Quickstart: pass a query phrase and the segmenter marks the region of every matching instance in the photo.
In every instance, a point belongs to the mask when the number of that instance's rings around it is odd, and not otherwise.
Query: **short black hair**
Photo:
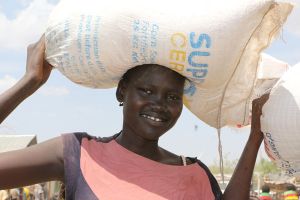
[[[153,67],[163,67],[172,71],[178,75],[180,77],[185,80],[187,78],[177,72],[166,67],[156,64],[142,64],[144,65],[139,65],[132,68],[131,68],[124,73],[121,79],[121,80],[125,82],[129,82],[131,78],[134,74],[139,72],[145,68],[148,67],[146,68]]]
[[[291,184],[289,184],[286,186],[286,190],[291,190],[296,191],[296,189],[295,185]]]
[[[270,191],[270,187],[267,185],[263,185],[261,189],[263,193],[264,192],[269,193]]]

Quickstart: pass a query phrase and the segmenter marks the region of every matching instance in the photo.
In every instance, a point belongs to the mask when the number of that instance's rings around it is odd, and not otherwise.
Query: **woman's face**
[[[175,124],[181,113],[183,104],[182,100],[184,84],[185,79],[175,72],[167,68],[155,65],[148,65],[136,71],[130,76],[129,81],[125,82],[122,90],[124,107],[123,110],[124,119],[123,130],[128,132],[128,131],[148,140],[156,140],[167,131]]]

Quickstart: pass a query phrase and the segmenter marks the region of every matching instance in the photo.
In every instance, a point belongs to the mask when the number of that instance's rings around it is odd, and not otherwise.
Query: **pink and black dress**
[[[118,135],[113,136],[109,138],[99,138],[90,136],[84,133],[63,134],[64,155],[66,198],[68,200],[148,200],[164,200],[168,199],[175,200],[197,200],[195,199],[210,200],[221,199],[222,194],[216,180],[205,165],[195,158],[190,158],[193,162],[193,164],[182,166],[163,164],[143,157],[128,150],[117,143],[115,139]]]

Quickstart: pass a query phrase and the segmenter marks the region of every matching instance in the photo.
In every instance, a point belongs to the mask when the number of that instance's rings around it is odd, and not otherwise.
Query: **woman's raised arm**
[[[49,141],[20,150],[3,153],[0,154],[0,189],[14,188],[17,187],[50,180],[63,180],[64,173],[63,160],[63,146],[61,137],[57,137]],[[43,84],[47,81],[53,67],[44,60],[45,44],[44,37],[43,35],[37,43],[33,44],[28,47],[26,72],[22,79],[17,82],[14,86],[2,94],[0,96],[0,123],[24,100],[32,94]]]
[[[27,52],[27,61],[26,72],[24,76],[12,87],[0,95],[0,123],[2,123],[7,116],[24,100],[32,94],[43,84],[47,81],[52,69],[52,66],[46,62],[44,58],[45,46],[45,40],[43,35],[38,42],[29,46]]]
[[[251,130],[250,135],[242,154],[236,167],[232,177],[224,193],[223,198],[225,200],[245,200],[249,199],[250,185],[258,151],[263,140],[263,133],[261,132],[260,121],[260,117],[262,113],[262,108],[265,102],[268,100],[269,94],[267,94],[258,99],[255,99],[252,103],[252,115]]]

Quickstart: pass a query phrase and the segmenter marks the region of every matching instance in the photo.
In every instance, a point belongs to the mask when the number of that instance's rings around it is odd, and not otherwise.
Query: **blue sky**
[[[54,70],[48,82],[37,92],[20,105],[3,123],[0,127],[0,134],[37,134],[39,142],[57,136],[62,133],[78,131],[84,131],[90,134],[102,136],[109,135],[120,131],[122,119],[122,111],[115,98],[115,89],[101,90],[91,89],[76,85],[64,77],[56,70]],[[25,71],[26,55],[26,48],[28,44],[37,40],[43,31],[49,14],[59,0],[0,0],[0,92],[9,87],[19,79],[21,78]],[[176,126],[167,134],[163,136],[160,142],[162,146],[175,153],[198,157],[205,163],[209,165],[218,159],[217,144],[217,131],[201,122],[201,121],[188,111],[184,110],[182,115]],[[296,6],[288,21],[284,27],[281,35],[265,52],[292,65],[300,62],[300,14],[299,3],[295,0]],[[242,129],[222,128],[222,134],[223,152],[231,159],[235,159],[239,157],[248,136],[249,128]],[[263,149],[259,154],[264,155]],[[196,125],[199,129],[194,129]]]

